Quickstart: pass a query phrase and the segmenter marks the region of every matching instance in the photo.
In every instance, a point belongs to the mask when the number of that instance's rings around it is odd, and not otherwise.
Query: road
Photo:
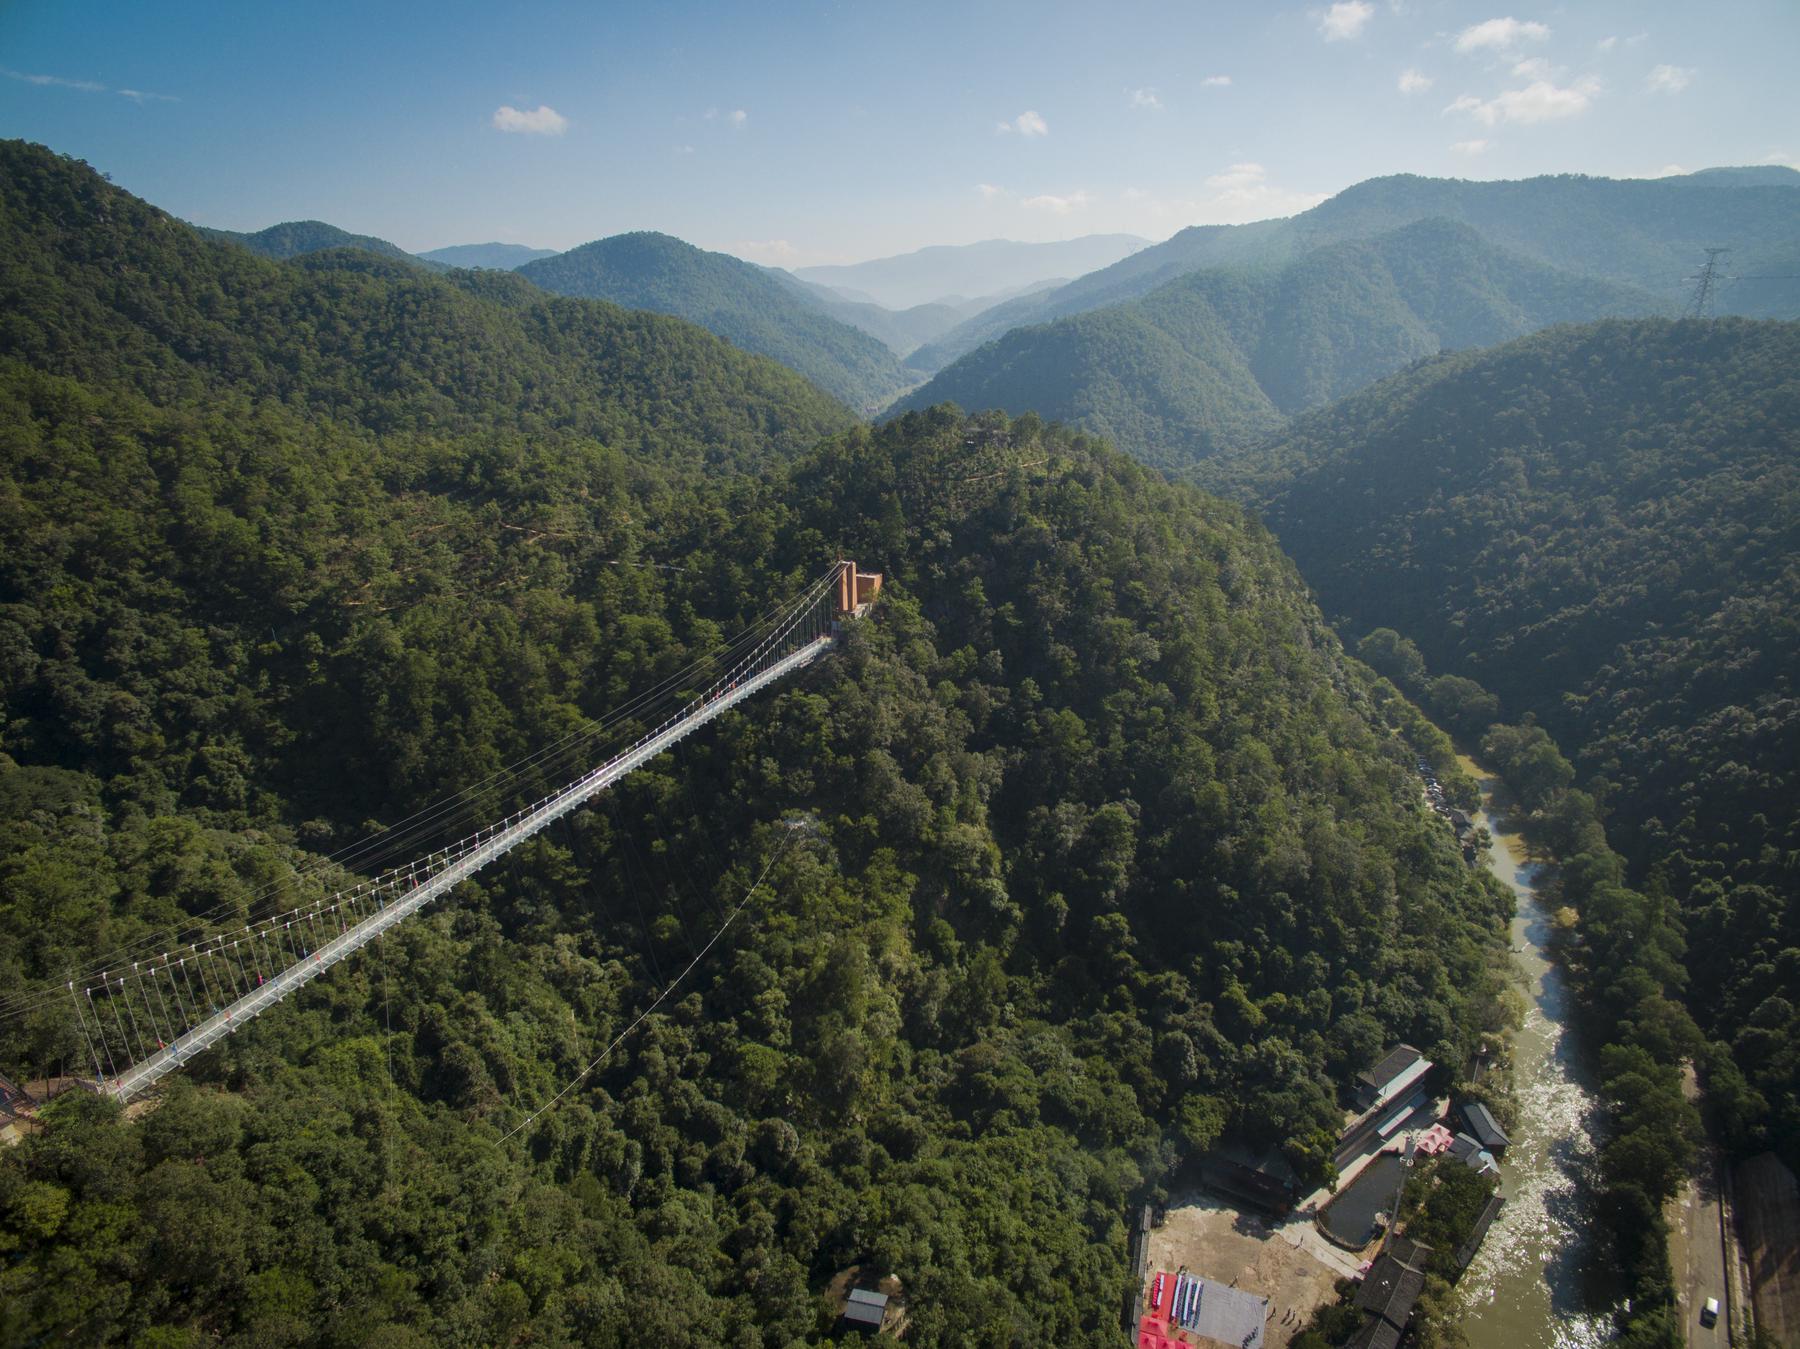
[[[1722,1349],[1730,1343],[1726,1315],[1741,1316],[1740,1309],[1728,1301],[1725,1253],[1727,1237],[1721,1201],[1719,1158],[1709,1140],[1700,1146],[1693,1172],[1678,1198],[1671,1201],[1667,1215],[1670,1229],[1670,1256],[1686,1343],[1697,1346],[1716,1345]],[[1707,1298],[1719,1299],[1720,1322],[1710,1329],[1700,1325],[1700,1312]],[[1684,1070],[1684,1089],[1692,1099],[1698,1092],[1691,1066]]]

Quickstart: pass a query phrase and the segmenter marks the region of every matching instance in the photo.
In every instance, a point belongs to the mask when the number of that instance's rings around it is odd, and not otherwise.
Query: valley
[[[1617,15],[1343,3],[1118,14],[1026,8],[385,14],[168,13],[98,2],[84,27],[53,6],[7,17],[0,159],[0,1346],[918,1346],[923,1349],[1779,1348],[1792,1330],[1800,1088],[1800,169],[1781,133],[1796,18],[1776,9],[1700,32],[1663,0]]]

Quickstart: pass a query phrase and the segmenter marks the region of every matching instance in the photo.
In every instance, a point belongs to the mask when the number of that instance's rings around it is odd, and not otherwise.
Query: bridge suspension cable
[[[220,921],[251,926],[288,923],[315,913],[328,897],[323,895],[278,907],[283,896],[310,883],[327,884],[332,877],[355,888],[367,883],[346,872],[380,866],[443,839],[460,821],[473,825],[481,801],[515,792],[532,780],[547,784],[551,772],[565,773],[575,760],[590,759],[613,741],[627,724],[660,723],[687,701],[682,690],[716,685],[718,672],[732,667],[778,631],[793,612],[818,602],[846,564],[838,563],[810,582],[798,598],[774,605],[729,643],[699,656],[603,716],[583,723],[549,745],[337,852],[302,864],[288,875],[259,887],[244,900],[223,902],[186,918],[184,937],[172,932],[145,936],[112,951],[97,954],[85,972],[64,978],[98,984],[104,973],[127,969],[131,964],[186,947],[198,959],[220,940],[239,935],[236,928],[223,934],[209,930]],[[62,997],[61,983],[49,990],[38,988],[0,997],[0,1017],[14,1018]]]
[[[852,563],[839,562],[790,603],[781,606],[718,652],[704,656],[602,719],[587,724],[502,772],[417,813],[380,837],[380,854],[361,843],[339,854],[339,859],[391,858],[395,849],[461,817],[479,800],[583,755],[592,763],[595,743],[627,721],[655,724],[586,773],[448,844],[298,905],[251,918],[187,943],[138,944],[100,969],[12,1007],[0,1007],[0,1015],[18,1015],[58,996],[68,999],[101,1090],[123,1101],[142,1091],[495,860],[738,703],[817,660],[834,643],[842,614],[860,611],[861,581],[872,594],[880,578],[859,576]],[[317,866],[280,884],[322,879]],[[702,679],[698,692],[683,700],[677,692]]]

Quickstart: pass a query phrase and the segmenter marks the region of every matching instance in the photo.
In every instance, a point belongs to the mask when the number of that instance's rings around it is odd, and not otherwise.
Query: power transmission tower
[[[1695,318],[1709,318],[1715,286],[1718,279],[1718,258],[1733,251],[1728,248],[1710,247],[1705,250],[1707,255],[1706,261],[1697,274],[1686,279],[1696,282],[1689,315]]]

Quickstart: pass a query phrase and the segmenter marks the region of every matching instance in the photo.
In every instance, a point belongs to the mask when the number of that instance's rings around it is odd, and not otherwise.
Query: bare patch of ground
[[[885,1336],[902,1337],[909,1324],[901,1280],[893,1274],[877,1279],[873,1275],[873,1271],[858,1263],[835,1274],[822,1291],[835,1313],[841,1316],[852,1288],[869,1288],[887,1295],[889,1299],[880,1333]]]
[[[1299,1332],[1318,1305],[1336,1300],[1335,1281],[1345,1271],[1327,1264],[1303,1237],[1317,1238],[1306,1217],[1294,1218],[1277,1225],[1206,1195],[1178,1196],[1167,1210],[1164,1224],[1149,1233],[1150,1279],[1159,1270],[1174,1271],[1184,1266],[1188,1271],[1271,1298],[1271,1312],[1265,1332],[1265,1345],[1278,1349]]]
[[[1800,1190],[1793,1175],[1772,1152],[1738,1165],[1735,1176],[1736,1212],[1750,1272],[1757,1325],[1781,1344],[1800,1344]]]

